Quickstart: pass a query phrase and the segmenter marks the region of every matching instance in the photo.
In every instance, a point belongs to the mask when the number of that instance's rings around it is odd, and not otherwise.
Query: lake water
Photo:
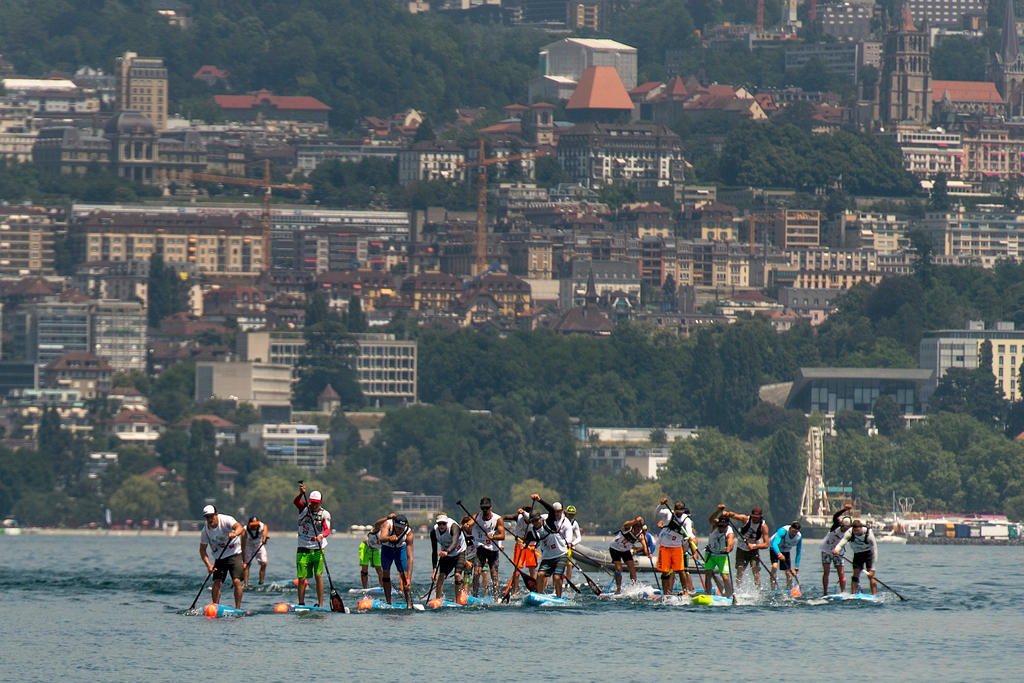
[[[198,532],[175,537],[46,535],[0,536],[0,681],[296,680],[505,680],[628,681],[648,679],[807,680],[1021,680],[1024,589],[1023,547],[880,546],[879,577],[909,599],[903,603],[880,587],[881,604],[749,598],[734,607],[673,606],[638,600],[599,600],[586,593],[570,608],[478,607],[424,612],[306,615],[272,613],[274,602],[295,600],[293,543],[282,535],[271,542],[268,579],[276,588],[245,593],[243,606],[261,613],[236,620],[184,615],[205,576],[198,552]],[[328,566],[348,607],[356,601],[344,591],[358,585],[357,540],[340,538],[331,542]],[[821,592],[817,543],[807,543],[801,575],[805,598]],[[429,553],[421,543],[416,564],[417,597],[429,584]]]

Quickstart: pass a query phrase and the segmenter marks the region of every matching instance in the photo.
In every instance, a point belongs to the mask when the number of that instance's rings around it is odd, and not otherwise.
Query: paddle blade
[[[345,611],[344,605],[342,600],[340,596],[337,591],[332,589],[330,595],[331,610],[334,612],[339,612],[344,613]]]
[[[791,597],[798,598],[802,596],[802,592],[801,591],[799,582],[796,582],[790,590]]]
[[[532,577],[527,574],[521,574],[522,578],[523,578],[524,584],[528,591],[536,591],[537,583],[535,577]]]
[[[601,595],[601,589],[596,585],[594,581],[587,576],[585,576],[588,586],[595,596]]]

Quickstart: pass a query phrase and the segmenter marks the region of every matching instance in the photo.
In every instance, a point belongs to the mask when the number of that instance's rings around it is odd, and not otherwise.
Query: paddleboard
[[[494,604],[493,596],[477,597],[466,595],[464,603],[443,599],[433,598],[425,606],[432,609],[487,605]]]
[[[253,612],[214,603],[210,603],[203,609],[203,614],[209,618],[237,617],[253,615]]]
[[[376,610],[407,610],[406,604],[397,602],[389,605],[385,600],[375,599],[367,597],[360,600],[357,604],[357,609],[361,611]],[[426,610],[423,604],[414,603],[411,610],[418,611]]]
[[[836,593],[822,596],[825,599],[835,601],[858,600],[870,602],[881,602],[880,598],[876,595],[860,593],[853,594],[845,593]]]
[[[320,607],[313,605],[302,605],[282,602],[274,605],[274,612],[279,613],[284,613],[323,612],[333,612],[328,606]]]
[[[691,597],[691,604],[695,605],[710,606],[730,606],[733,604],[732,599],[724,596],[718,595],[699,594]]]
[[[564,598],[559,598],[550,594],[541,594],[534,592],[529,592],[522,603],[525,605],[550,607],[563,606],[573,605],[571,600]]]
[[[348,589],[348,594],[373,595],[383,595],[384,593],[383,588],[378,586],[379,587],[365,588],[367,589],[359,588],[352,588]]]

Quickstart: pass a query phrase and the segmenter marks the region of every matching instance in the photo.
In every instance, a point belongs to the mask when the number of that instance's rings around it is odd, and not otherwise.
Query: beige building
[[[54,237],[55,227],[53,217],[48,215],[45,210],[35,207],[0,207],[0,274],[21,275],[52,275],[54,271]]]
[[[816,210],[783,209],[774,213],[772,217],[772,227],[776,246],[783,249],[817,247],[820,243],[820,212]]]
[[[84,251],[84,262],[148,261],[152,254],[160,253],[166,263],[193,265],[200,274],[259,274],[263,268],[263,250],[258,217],[243,213],[232,215],[171,214],[139,212],[135,213],[109,213],[98,210],[71,220],[68,233],[80,238]]]
[[[136,53],[128,51],[116,59],[117,111],[137,111],[146,115],[153,123],[158,133],[166,128],[168,105],[168,80],[167,71],[162,58],[140,58]]]
[[[195,400],[202,401],[212,398],[250,403],[258,409],[270,408],[272,409],[289,408],[291,399],[292,366],[252,362],[199,362],[196,366]]]

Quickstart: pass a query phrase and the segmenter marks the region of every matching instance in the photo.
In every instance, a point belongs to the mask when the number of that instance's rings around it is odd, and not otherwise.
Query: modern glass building
[[[883,395],[892,396],[905,416],[924,415],[928,399],[932,391],[932,371],[919,369],[863,368],[801,368],[787,398],[785,407],[799,409],[806,413],[820,412],[830,416],[841,410],[849,410],[872,414],[876,400]]]

